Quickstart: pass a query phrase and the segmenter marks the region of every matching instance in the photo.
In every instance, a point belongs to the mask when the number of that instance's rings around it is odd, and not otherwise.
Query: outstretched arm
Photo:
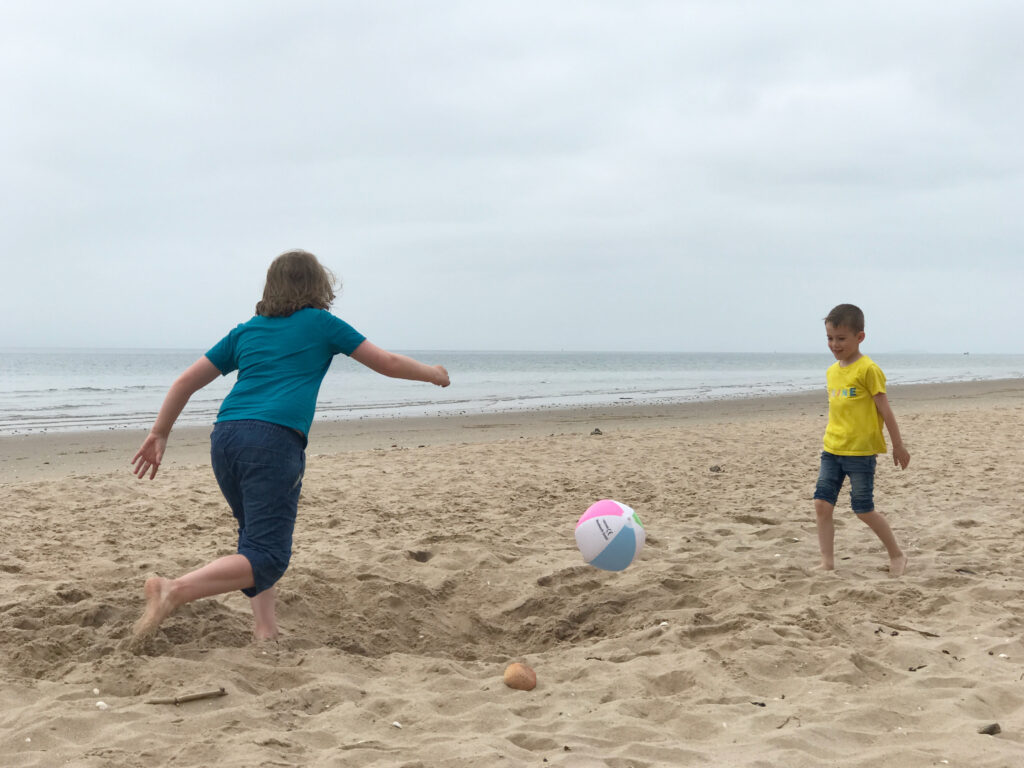
[[[904,469],[909,465],[910,455],[904,445],[896,419],[885,393],[879,393],[873,397],[877,410],[882,417],[893,445],[893,454],[894,464]]]
[[[192,395],[220,376],[220,372],[207,357],[203,356],[182,373],[174,382],[166,395],[156,420],[149,434],[132,460],[134,474],[141,479],[149,472],[149,478],[153,479],[160,465],[171,429]]]
[[[450,382],[448,372],[443,366],[437,365],[433,366],[422,363],[406,356],[390,352],[379,347],[368,341],[364,340],[351,355],[352,358],[376,372],[389,377],[428,382],[443,387],[449,386]]]

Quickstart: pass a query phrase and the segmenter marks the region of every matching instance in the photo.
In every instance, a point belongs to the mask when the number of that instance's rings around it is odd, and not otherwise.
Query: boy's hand
[[[910,461],[910,455],[903,445],[893,446],[893,455],[894,465],[898,466],[902,469],[906,469]]]
[[[432,366],[435,370],[435,374],[432,383],[441,387],[448,387],[450,384],[450,380],[448,372],[443,366],[439,365]]]

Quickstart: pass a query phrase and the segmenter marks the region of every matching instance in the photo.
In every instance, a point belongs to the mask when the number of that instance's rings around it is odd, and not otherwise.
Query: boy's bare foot
[[[834,563],[829,563],[823,562],[814,568],[815,571],[834,571]]]
[[[146,637],[154,633],[164,619],[168,617],[177,606],[173,602],[170,595],[172,584],[170,579],[159,577],[152,577],[146,580],[144,588],[146,607],[142,617],[135,624],[133,628],[133,635],[137,638]]]
[[[899,557],[891,559],[890,564],[890,576],[894,578],[901,577],[905,573],[907,565],[908,559],[905,554],[901,554]]]

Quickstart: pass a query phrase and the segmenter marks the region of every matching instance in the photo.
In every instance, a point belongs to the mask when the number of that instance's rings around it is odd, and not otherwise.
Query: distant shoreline
[[[717,355],[764,355],[828,355],[823,343],[820,348],[806,350],[734,351],[659,349],[584,349],[569,348],[549,349],[482,349],[416,348],[395,347],[392,351],[411,355],[434,354],[469,354],[586,355]],[[186,354],[203,355],[209,347],[123,347],[103,346],[87,347],[59,346],[0,346],[0,354],[103,353],[130,354]],[[1018,356],[1024,352],[997,352],[977,350],[936,351],[905,349],[886,350],[872,349],[870,355],[955,356],[967,355]]]
[[[338,360],[321,383],[317,411],[318,422],[352,420],[524,412],[615,406],[622,404],[651,406],[813,392],[821,389],[824,370],[831,361],[829,354],[551,353],[426,353],[416,353],[419,359],[443,362],[452,374],[453,387],[443,390],[381,377],[349,360]],[[196,358],[192,353],[0,355],[0,435],[16,436],[59,432],[102,431],[129,431],[148,428],[171,382]],[[1024,377],[1024,355],[977,355],[901,356],[875,355],[892,386],[926,383],[959,382]],[[178,422],[182,426],[211,424],[236,378],[229,373],[194,395]]]
[[[311,429],[308,456],[356,451],[406,449],[429,445],[443,445],[525,439],[568,433],[589,434],[595,429],[604,431],[646,428],[669,428],[754,419],[770,420],[800,414],[820,420],[823,429],[828,408],[823,391],[659,404],[621,404],[435,416],[404,416],[316,421]],[[124,472],[127,478],[131,459],[148,430],[135,428],[0,436],[0,484],[95,473]],[[1024,379],[997,379],[980,381],[890,386],[889,394],[898,418],[915,411],[941,409],[955,399],[962,406],[976,397],[990,407],[993,400],[1020,401],[1024,396]],[[164,474],[176,467],[208,463],[210,425],[177,427],[172,434],[163,468]]]

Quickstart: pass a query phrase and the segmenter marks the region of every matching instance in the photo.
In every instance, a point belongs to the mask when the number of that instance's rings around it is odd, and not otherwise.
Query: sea
[[[829,352],[818,353],[538,352],[417,350],[405,353],[424,361],[446,365],[453,385],[444,389],[421,383],[385,378],[342,356],[336,358],[321,386],[316,421],[473,413],[496,413],[622,403],[647,404],[716,400],[808,391],[824,387],[824,369],[834,361]],[[0,349],[0,435],[86,430],[144,428],[150,426],[172,381],[206,350],[108,349]],[[885,371],[890,385],[1024,378],[1024,354],[871,354]],[[213,424],[218,407],[236,377],[229,373],[194,395],[178,424]]]

